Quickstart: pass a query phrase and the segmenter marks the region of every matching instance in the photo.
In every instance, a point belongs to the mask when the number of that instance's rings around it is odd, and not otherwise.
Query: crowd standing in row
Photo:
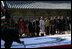
[[[63,16],[60,16],[56,17],[49,17],[51,18],[47,17],[43,18],[44,17],[33,19],[35,18],[31,18],[29,21],[21,17],[20,17],[18,21],[14,22],[16,21],[13,21],[12,17],[8,23],[10,24],[5,24],[11,27],[12,29],[12,27],[17,31],[19,31],[20,36],[24,36],[22,35],[34,37],[35,36],[40,36],[39,34],[41,33],[41,36],[45,36],[44,35],[44,34],[48,35],[52,34],[50,35],[59,34],[65,34],[65,31],[71,30],[71,18],[69,17],[64,18]]]

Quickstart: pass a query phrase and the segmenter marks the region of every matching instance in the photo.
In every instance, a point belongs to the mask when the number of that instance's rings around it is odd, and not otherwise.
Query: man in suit
[[[34,35],[35,37],[35,25],[34,27],[35,23],[33,18],[32,17],[30,22],[29,20],[29,32],[33,38]]]
[[[66,22],[64,18],[62,17],[64,16],[61,16],[60,23],[60,34],[64,34],[65,32],[66,26]]]
[[[56,26],[57,34],[59,34],[60,26],[60,16],[58,16],[56,22]]]
[[[71,31],[70,30],[70,24],[71,26],[70,21],[70,17],[68,17],[66,18],[66,22],[67,32]]]
[[[39,19],[37,18],[35,22],[35,32],[38,34],[35,36],[39,36],[39,30],[40,32],[39,23]]]
[[[53,36],[55,33],[55,24],[54,17],[51,17],[50,22],[50,31]]]

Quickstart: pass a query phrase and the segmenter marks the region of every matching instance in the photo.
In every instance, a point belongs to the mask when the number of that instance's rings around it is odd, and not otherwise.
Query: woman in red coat
[[[28,27],[29,25],[27,20],[25,20],[24,23],[24,32],[26,36],[29,36],[29,28]]]
[[[20,30],[20,35],[21,37],[24,32],[24,27],[22,18],[21,17],[19,22],[18,22]]]

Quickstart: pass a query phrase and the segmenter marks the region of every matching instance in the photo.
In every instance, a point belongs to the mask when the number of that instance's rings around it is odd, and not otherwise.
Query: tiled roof
[[[10,8],[17,9],[15,8],[20,9],[71,9],[71,2],[64,2],[66,1],[62,2],[63,1],[60,2],[56,1],[58,2],[54,1],[56,2],[46,1],[4,1],[5,4],[7,8]]]

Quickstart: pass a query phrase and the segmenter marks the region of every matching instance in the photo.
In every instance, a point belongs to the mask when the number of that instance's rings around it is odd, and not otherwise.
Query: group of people
[[[25,18],[20,17],[18,21],[14,22],[16,21],[12,21],[14,20],[11,18],[8,25],[9,26],[12,28],[13,27],[15,27],[15,30],[19,32],[20,37],[25,36],[23,35],[28,36],[35,37],[33,36],[38,36],[42,35],[41,36],[48,35],[52,34],[50,35],[59,34],[65,34],[65,31],[71,30],[71,21],[70,17],[68,17],[64,18],[63,16],[59,16],[57,17],[48,17],[42,18],[44,17],[36,18],[37,19],[32,18],[29,20],[23,19]]]
[[[20,33],[21,37],[23,33],[24,34],[28,36],[40,36],[39,34],[41,33],[41,37],[43,35],[44,37],[44,34],[48,35],[52,34],[50,35],[59,34],[65,34],[65,31],[72,29],[70,28],[71,26],[71,22],[70,17],[64,18],[62,15],[61,17],[59,16],[57,17],[53,17],[47,18],[49,17],[42,18],[44,17],[33,19],[35,18],[31,18],[29,21],[22,18],[19,19],[18,24],[20,29]]]
[[[59,16],[57,17],[48,17],[42,18],[44,17],[33,19],[32,17],[29,21],[27,20],[22,18],[22,17],[17,21],[16,22],[12,19],[14,18],[10,18],[9,20],[1,22],[1,37],[4,41],[5,39],[5,46],[4,44],[5,48],[10,48],[14,40],[15,41],[19,43],[24,44],[24,43],[22,40],[21,42],[19,38],[23,36],[25,33],[25,36],[29,37],[28,36],[34,37],[36,36],[40,36],[41,33],[41,36],[44,36],[44,34],[48,35],[52,34],[50,35],[59,34],[65,34],[65,31],[70,31],[71,29],[71,18],[69,17],[65,17],[65,19],[62,15],[61,17]],[[20,35],[20,36],[19,37],[19,35]]]

